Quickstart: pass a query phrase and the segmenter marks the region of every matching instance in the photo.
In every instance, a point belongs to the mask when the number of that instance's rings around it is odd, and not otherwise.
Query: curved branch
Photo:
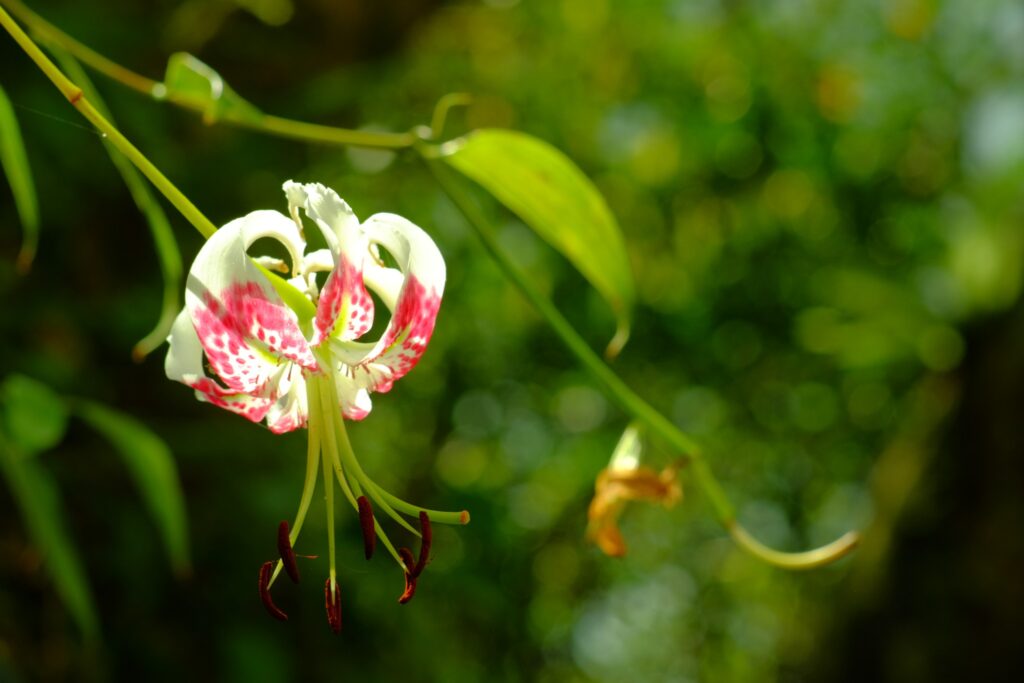
[[[146,77],[118,64],[65,33],[26,6],[18,0],[0,0],[0,5],[6,6],[40,40],[58,45],[87,66],[121,84],[157,100],[169,102],[179,107],[204,114],[207,106],[203,102],[171,92],[160,82]],[[225,110],[218,120],[237,126],[256,130],[274,135],[311,142],[373,148],[396,149],[413,147],[418,137],[412,132],[395,133],[354,130],[293,120],[264,114],[257,120],[250,120]]]
[[[811,550],[800,552],[785,552],[772,549],[751,536],[749,532],[734,520],[725,526],[734,542],[749,553],[771,565],[790,570],[807,570],[827,565],[844,557],[855,549],[860,541],[860,533],[851,530],[829,544]]]
[[[537,310],[583,367],[600,383],[611,398],[626,412],[646,425],[688,460],[692,476],[709,500],[717,518],[739,547],[773,566],[793,570],[810,569],[834,562],[852,551],[859,541],[859,533],[851,531],[830,545],[804,552],[790,553],[772,549],[759,542],[737,523],[732,505],[704,457],[697,443],[636,393],[603,362],[548,298],[541,293],[503,250],[489,221],[451,171],[432,155],[430,146],[420,145],[421,155],[444,192],[461,212],[503,272]]]

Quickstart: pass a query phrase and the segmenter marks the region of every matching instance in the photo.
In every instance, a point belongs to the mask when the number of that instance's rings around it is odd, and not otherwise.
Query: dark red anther
[[[413,573],[415,568],[415,562],[411,550],[404,547],[398,549],[399,555],[405,568],[405,586],[404,591],[398,600],[400,604],[405,604],[411,600],[415,594],[417,581],[418,576]]]
[[[428,515],[425,511],[420,511],[419,516],[422,537],[420,551],[418,560],[412,571],[414,577],[419,577],[429,560],[429,555],[432,542],[432,531]]]
[[[332,596],[332,581],[329,577],[325,583],[325,606],[329,625],[332,631],[336,634],[340,633],[342,625],[341,619],[342,619],[341,609],[340,590],[336,585]]]
[[[357,501],[361,527],[363,535],[365,556],[367,560],[371,559],[375,550],[376,538],[374,519],[372,507],[370,502],[365,495],[359,497]]]
[[[289,526],[287,521],[282,521],[279,526],[278,533],[278,550],[285,570],[291,580],[295,583],[299,583],[299,572],[297,566],[295,554],[291,544]]]
[[[270,593],[269,586],[271,576],[271,572],[273,563],[268,561],[261,566],[259,573],[259,589],[261,601],[269,614],[276,619],[283,621],[288,621],[288,616],[273,603]]]

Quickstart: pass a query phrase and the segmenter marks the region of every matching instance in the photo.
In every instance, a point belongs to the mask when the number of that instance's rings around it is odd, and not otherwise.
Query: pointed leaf
[[[164,286],[160,317],[152,330],[134,346],[133,355],[137,360],[141,360],[166,340],[181,305],[180,296],[183,262],[168,219],[147,182],[131,162],[104,138],[104,144],[112,161],[125,183],[136,205],[142,213],[150,229],[156,249]],[[55,45],[51,45],[50,49],[63,70],[83,91],[88,100],[110,121],[116,125],[112,116],[83,68],[71,55]]]
[[[109,440],[124,462],[160,531],[170,559],[177,573],[187,573],[189,569],[188,533],[184,502],[175,462],[167,445],[143,424],[129,416],[95,402],[81,401],[74,405],[76,415]]]
[[[99,634],[99,624],[90,590],[76,551],[63,526],[61,507],[56,488],[50,476],[37,459],[23,456],[15,446],[0,435],[0,470],[6,480],[32,541],[41,551],[46,569],[52,578],[58,593],[86,638],[92,638]]]
[[[518,216],[571,262],[609,303],[617,319],[617,331],[608,348],[609,355],[615,355],[628,338],[634,295],[634,285],[623,238],[619,226],[600,193],[578,167],[561,152],[544,141],[519,132],[485,128],[442,147],[442,159],[479,184]]]
[[[260,123],[264,115],[253,105],[245,100],[229,87],[217,72],[191,54],[180,52],[174,54],[169,58],[163,84],[166,89],[165,96],[169,99],[178,100],[200,109],[208,123],[212,123],[222,118],[243,122]]]
[[[37,251],[39,236],[39,212],[38,201],[27,156],[13,107],[4,90],[0,87],[0,163],[11,187],[15,204],[24,232],[23,243],[17,259],[17,267],[20,272],[25,272],[29,269]]]
[[[48,450],[61,441],[67,427],[67,412],[63,400],[47,386],[34,379],[22,375],[12,374],[6,378],[0,388],[0,399],[6,409],[3,414],[5,431],[17,448],[31,455]]]
[[[633,422],[625,429],[613,452],[607,470],[621,472],[625,471],[636,470],[640,465],[643,453],[643,443],[640,424]]]

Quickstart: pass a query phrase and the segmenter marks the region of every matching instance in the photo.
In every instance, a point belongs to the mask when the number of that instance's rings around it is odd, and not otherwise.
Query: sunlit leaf
[[[561,152],[544,141],[519,132],[495,129],[483,129],[445,145],[442,158],[459,171],[479,184],[518,216],[571,262],[609,303],[617,319],[617,331],[608,348],[609,355],[615,355],[628,339],[634,295],[634,285],[624,241],[619,226],[600,193],[578,167]]]
[[[148,225],[153,238],[163,279],[163,296],[160,316],[155,326],[133,349],[133,357],[141,360],[166,340],[181,305],[180,295],[182,272],[181,256],[168,219],[148,183],[129,160],[105,139],[104,144],[111,158]],[[109,120],[114,123],[113,118],[84,70],[72,56],[54,45],[51,50],[64,71],[82,90],[91,103]]]
[[[148,428],[130,416],[94,402],[81,401],[74,404],[75,414],[109,440],[123,460],[158,527],[175,570],[180,573],[187,573],[189,569],[188,533],[184,502],[175,462],[167,445]]]
[[[61,507],[54,482],[38,460],[20,455],[15,447],[0,435],[0,471],[4,476],[32,540],[42,553],[44,565],[54,582],[57,592],[77,623],[80,630],[88,638],[96,637],[100,628],[90,590],[76,551],[63,526]]]
[[[9,182],[18,214],[24,231],[24,237],[21,249],[17,258],[17,267],[20,272],[25,272],[30,268],[38,247],[39,233],[39,212],[38,201],[27,156],[13,107],[4,90],[0,86],[0,162]]]
[[[608,469],[614,471],[625,471],[634,470],[640,466],[643,450],[643,441],[641,437],[640,426],[636,423],[632,423],[625,429],[616,446],[609,462]]]
[[[166,89],[165,96],[170,99],[176,99],[198,107],[203,111],[205,120],[210,123],[222,118],[259,123],[263,117],[261,112],[231,89],[218,73],[189,53],[178,52],[172,55],[168,62],[163,85]]]
[[[51,449],[63,438],[67,424],[67,412],[63,400],[47,386],[36,380],[22,375],[12,374],[5,379],[0,387],[0,399],[4,406],[3,419],[6,432],[16,447],[29,454],[34,454]]]

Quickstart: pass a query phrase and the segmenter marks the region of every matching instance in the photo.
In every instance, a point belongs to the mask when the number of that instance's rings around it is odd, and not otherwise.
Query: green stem
[[[333,454],[326,448],[321,448],[323,478],[325,489],[325,496],[327,519],[327,529],[329,544],[329,562],[330,572],[329,576],[331,583],[333,597],[336,577],[335,517],[333,493],[334,489],[331,479],[332,466],[331,461]],[[323,433],[328,436],[332,428],[329,413],[323,412],[325,423],[323,427]],[[321,402],[323,401],[323,392],[320,392]],[[326,443],[332,442],[329,435]],[[320,410],[326,407],[321,403]]]
[[[279,136],[308,142],[323,143],[346,146],[386,149],[400,149],[412,147],[418,139],[412,132],[395,133],[353,130],[293,120],[270,115],[264,115],[257,121],[250,121],[224,115],[223,120],[236,125]]]
[[[537,310],[566,346],[623,410],[644,424],[680,453],[688,457],[692,476],[707,497],[718,520],[741,548],[769,564],[788,569],[807,569],[827,564],[844,556],[856,546],[860,536],[855,532],[850,532],[831,544],[803,553],[787,553],[768,548],[755,539],[737,522],[732,505],[694,440],[679,429],[637,394],[606,365],[552,303],[517,266],[501,247],[491,223],[451,171],[433,155],[433,148],[422,145],[418,147],[425,162],[443,190],[467,219],[486,249],[504,273]]]
[[[109,142],[130,160],[202,235],[208,238],[216,232],[216,227],[133,145],[98,111],[84,95],[83,90],[65,76],[16,23],[4,9],[0,7],[0,23],[58,89],[81,114],[100,131]]]
[[[168,92],[162,83],[139,74],[110,60],[62,31],[34,12],[18,0],[0,0],[0,5],[4,5],[41,39],[59,45],[89,67],[126,86],[154,99],[168,101],[180,107],[204,114],[208,104],[203,100]],[[383,149],[400,149],[413,147],[418,137],[412,132],[393,133],[355,130],[298,121],[270,115],[263,115],[257,119],[250,119],[227,111],[220,114],[218,121],[283,137],[310,142]]]
[[[298,539],[314,493],[320,460],[321,438],[322,427],[315,418],[311,410],[307,425],[308,437],[306,471],[299,507],[292,526],[290,530],[289,543],[294,547]],[[313,407],[318,399],[315,386],[310,382],[306,385],[307,406]],[[267,588],[272,587],[283,567],[283,561],[278,560]]]
[[[855,549],[859,543],[860,537],[856,531],[850,531],[829,544],[808,551],[793,553],[781,552],[768,547],[758,541],[739,525],[734,523],[727,529],[735,542],[751,554],[772,565],[791,570],[807,570],[824,566],[844,557]]]
[[[48,22],[18,0],[0,0],[0,5],[6,6],[9,11],[28,27],[33,34],[45,42],[51,42],[59,45],[74,56],[95,70],[134,89],[151,95],[156,82],[137,74],[94,51]]]
[[[319,404],[320,414],[324,422],[323,433],[328,437],[325,443],[327,447],[324,451],[325,456],[330,458],[339,484],[353,508],[358,510],[358,504],[356,498],[346,479],[339,457],[339,450],[336,437],[337,430],[334,424],[338,405],[331,392],[331,385],[332,379],[319,375],[310,377],[310,382],[316,383],[320,397]],[[376,533],[384,544],[389,553],[404,571],[404,565],[400,557],[381,527],[379,523],[375,518],[374,523]],[[357,482],[353,479],[352,484],[358,486]]]

